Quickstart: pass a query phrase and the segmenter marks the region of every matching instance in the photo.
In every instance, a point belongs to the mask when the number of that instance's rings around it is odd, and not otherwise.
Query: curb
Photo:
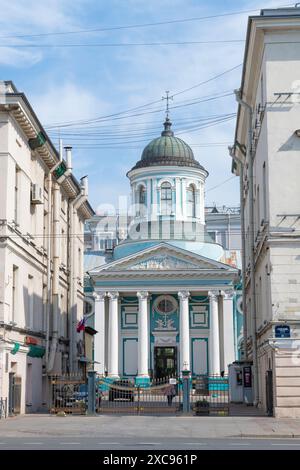
[[[241,438],[247,438],[266,439],[292,439],[290,438],[300,439],[300,434],[296,434],[292,433],[282,434],[275,433],[273,434],[243,434],[232,436],[230,437]]]

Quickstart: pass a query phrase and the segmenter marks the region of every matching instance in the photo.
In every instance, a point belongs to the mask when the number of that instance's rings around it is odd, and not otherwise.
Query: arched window
[[[146,190],[144,186],[141,186],[139,190],[138,202],[143,205],[146,204]]]
[[[164,215],[170,215],[172,211],[172,188],[170,183],[168,182],[164,182],[161,186],[161,214]]]
[[[196,196],[195,187],[192,185],[190,185],[187,189],[187,216],[190,217],[196,217]]]

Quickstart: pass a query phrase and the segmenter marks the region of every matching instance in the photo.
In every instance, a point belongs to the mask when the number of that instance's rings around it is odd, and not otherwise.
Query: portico
[[[166,372],[177,376],[184,369],[190,369],[194,375],[207,374],[220,374],[222,364],[226,367],[234,358],[234,343],[227,339],[233,337],[233,294],[232,283],[237,274],[235,269],[221,263],[212,261],[170,246],[164,242],[157,246],[139,253],[129,259],[123,259],[91,272],[95,285],[95,327],[98,332],[95,339],[95,368],[99,374],[107,374],[108,378],[125,377],[133,377],[140,383],[161,375],[161,364],[165,365]],[[217,288],[211,289],[212,282]],[[103,285],[107,285],[107,290],[103,290]],[[152,269],[147,271],[150,262]],[[119,288],[112,286],[117,283]]]

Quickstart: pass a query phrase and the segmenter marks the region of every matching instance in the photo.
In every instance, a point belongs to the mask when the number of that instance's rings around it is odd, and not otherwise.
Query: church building
[[[227,373],[227,366],[235,360],[234,292],[239,280],[239,269],[225,263],[223,247],[211,239],[205,229],[205,184],[208,173],[195,158],[191,147],[182,140],[174,136],[171,123],[167,115],[161,136],[151,141],[145,148],[140,159],[127,174],[130,181],[133,212],[127,238],[112,249],[110,260],[88,271],[90,285],[94,295],[94,327],[96,331],[94,357],[96,371],[110,378],[125,377],[135,379],[136,383],[147,383],[153,378],[161,378],[172,375],[180,375],[181,371],[188,370],[194,375]]]

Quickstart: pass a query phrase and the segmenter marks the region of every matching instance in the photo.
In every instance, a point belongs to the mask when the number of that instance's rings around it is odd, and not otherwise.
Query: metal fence
[[[207,415],[228,416],[230,408],[229,395],[229,385],[228,376],[212,375],[202,375],[204,376],[193,377],[192,380],[190,392],[190,400],[191,408],[195,414],[199,416]]]
[[[134,380],[126,379],[119,379],[112,382],[102,377],[98,378],[96,411],[99,413],[115,413],[139,415],[173,414],[181,411],[182,405],[182,391],[178,379],[172,377],[171,384],[169,378],[162,379],[153,381],[149,384],[139,385],[135,385]]]
[[[0,419],[3,418],[7,418],[7,398],[3,399],[5,398],[0,398]]]
[[[63,412],[71,414],[85,414],[88,402],[88,396],[86,380],[81,374],[68,374],[61,376],[52,376],[50,380],[51,386],[51,401],[50,412],[53,413]]]

